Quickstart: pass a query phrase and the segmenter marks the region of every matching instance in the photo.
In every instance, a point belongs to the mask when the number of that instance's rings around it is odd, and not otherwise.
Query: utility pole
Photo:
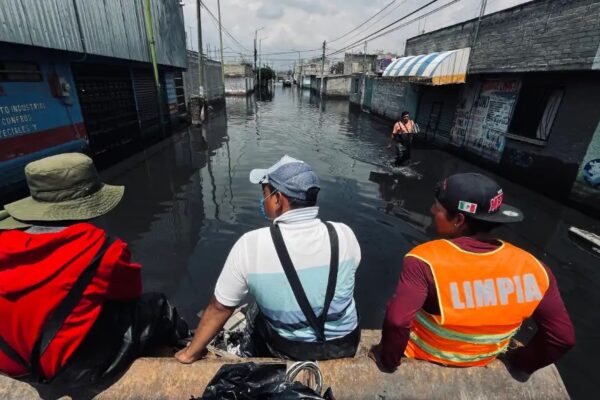
[[[224,85],[224,66],[223,47],[222,28],[221,15],[220,0],[217,0],[218,6],[219,31],[220,39],[220,53],[221,67],[221,71],[222,85]]]
[[[366,74],[366,63],[367,45],[367,41],[365,41],[364,44],[364,49],[363,66],[363,74]]]
[[[260,27],[262,28],[255,29],[254,46],[254,69],[255,73],[259,72],[257,69],[257,41],[258,39],[257,34],[260,30],[264,29],[264,27]]]
[[[259,41],[258,60],[258,79],[259,89],[260,91],[261,83],[261,68],[262,70],[261,63],[261,54],[262,40],[264,39],[260,39]]]
[[[302,62],[303,62],[301,58],[300,52],[298,51],[299,73],[298,81],[297,83],[299,88],[302,88],[303,84],[302,67]]]
[[[204,72],[203,49],[202,35],[201,18],[201,0],[196,0],[197,8],[197,13],[198,35],[198,55],[199,77],[198,81],[199,85],[199,94],[201,98],[204,97]]]
[[[322,58],[320,87],[320,94],[321,98],[323,96],[324,82],[324,71],[325,59],[326,45],[326,41],[324,41],[322,47]]]

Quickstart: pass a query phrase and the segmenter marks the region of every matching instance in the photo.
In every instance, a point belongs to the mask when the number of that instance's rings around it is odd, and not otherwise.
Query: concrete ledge
[[[534,373],[525,383],[514,379],[501,361],[496,361],[486,367],[476,368],[449,368],[414,360],[406,360],[394,374],[381,373],[365,353],[370,345],[379,339],[379,331],[364,331],[361,347],[356,358],[320,362],[325,387],[331,386],[337,399],[459,399],[463,400],[520,398],[525,399],[569,399],[568,395],[558,372],[553,365]],[[182,365],[172,358],[144,358],[137,360],[117,382],[97,395],[96,399],[188,399],[192,396],[201,396],[206,386],[223,364],[250,361],[241,359],[218,359],[213,357],[190,365]],[[27,384],[0,376],[0,399],[40,399],[37,390]],[[280,362],[276,359],[251,361]],[[75,398],[84,397],[76,394],[69,394]]]

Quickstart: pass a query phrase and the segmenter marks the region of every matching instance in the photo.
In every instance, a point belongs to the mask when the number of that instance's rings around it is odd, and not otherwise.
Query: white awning
[[[415,78],[410,80],[435,85],[452,84],[465,82],[468,63],[470,52],[470,48],[464,48],[455,50],[413,56],[409,56],[396,59],[387,67],[383,73],[383,77],[402,77]]]

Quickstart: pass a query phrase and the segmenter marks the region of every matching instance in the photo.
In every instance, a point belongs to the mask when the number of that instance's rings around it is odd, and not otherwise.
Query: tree
[[[264,85],[270,80],[274,80],[276,78],[276,74],[274,70],[267,66],[265,67],[260,68],[260,76],[261,82],[259,82],[259,84]]]
[[[342,61],[338,61],[338,62],[332,65],[330,69],[330,73],[333,74],[342,74],[344,70],[344,62]]]

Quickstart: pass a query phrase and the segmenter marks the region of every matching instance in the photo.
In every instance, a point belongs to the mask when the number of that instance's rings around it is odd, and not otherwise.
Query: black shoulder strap
[[[28,370],[30,369],[29,363],[18,354],[11,345],[7,343],[0,334],[0,350],[9,358],[15,362],[23,366]]]
[[[311,328],[315,331],[318,340],[322,342],[326,340],[324,327],[329,308],[335,292],[337,279],[339,255],[339,242],[335,229],[330,223],[326,223],[330,238],[331,252],[329,277],[323,310],[319,318],[317,318],[309,302],[290,257],[284,242],[279,226],[275,224],[271,226],[270,231],[278,256],[296,299]]]
[[[41,376],[41,371],[39,363],[42,356],[55,336],[62,327],[66,319],[72,312],[74,308],[78,305],[85,290],[93,278],[99,266],[104,255],[110,246],[114,243],[114,238],[106,237],[105,241],[90,263],[80,275],[69,292],[55,310],[46,322],[32,350],[31,357],[31,372],[36,378]]]

